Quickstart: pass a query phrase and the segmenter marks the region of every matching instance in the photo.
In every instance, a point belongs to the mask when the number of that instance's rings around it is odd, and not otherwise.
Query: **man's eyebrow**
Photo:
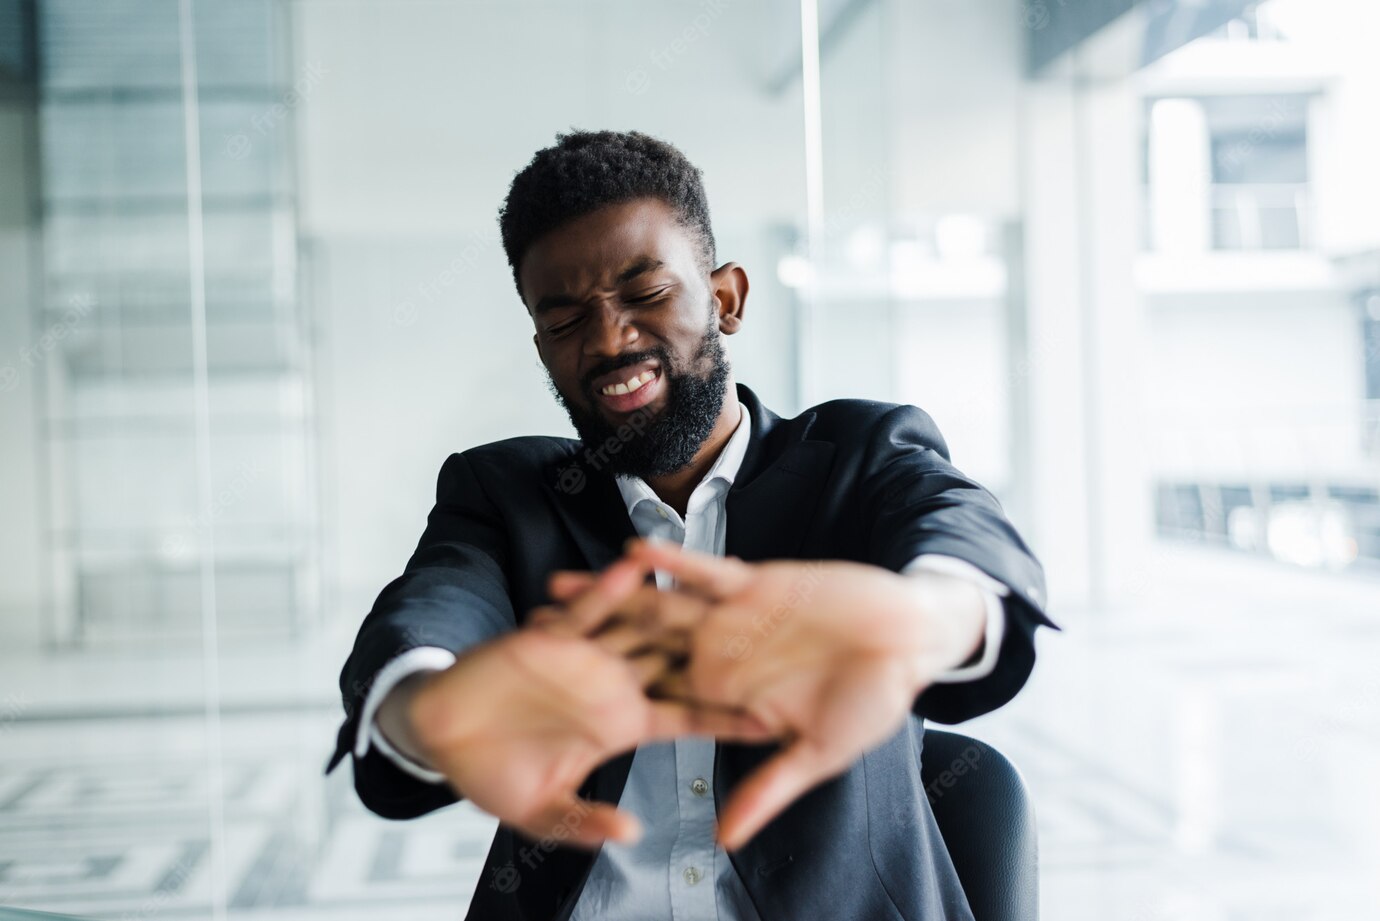
[[[535,304],[534,315],[540,315],[548,311],[561,307],[577,305],[580,299],[565,294],[544,296]]]
[[[617,276],[616,282],[620,284],[624,283],[642,274],[664,267],[664,263],[649,256],[643,256]]]
[[[631,265],[620,273],[615,280],[617,284],[623,284],[641,275],[664,267],[664,262],[649,256],[645,256],[638,259]],[[580,299],[566,294],[558,294],[541,297],[534,308],[534,314],[539,315],[557,308],[578,305]]]

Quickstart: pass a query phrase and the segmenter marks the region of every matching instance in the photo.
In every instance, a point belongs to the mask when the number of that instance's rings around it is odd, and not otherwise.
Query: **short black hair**
[[[701,264],[707,274],[715,262],[715,245],[701,172],[673,145],[638,131],[575,131],[557,134],[557,143],[536,153],[529,164],[514,177],[499,217],[502,240],[517,288],[521,295],[520,268],[526,252],[537,238],[576,218],[605,206],[643,197],[657,197],[673,207],[681,223],[698,238]]]

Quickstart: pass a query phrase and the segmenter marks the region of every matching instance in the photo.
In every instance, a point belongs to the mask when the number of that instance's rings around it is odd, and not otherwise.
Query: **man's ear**
[[[731,335],[737,332],[742,326],[746,300],[749,289],[748,277],[742,266],[734,262],[729,262],[714,270],[710,276],[710,284],[718,317],[718,328],[724,335]]]

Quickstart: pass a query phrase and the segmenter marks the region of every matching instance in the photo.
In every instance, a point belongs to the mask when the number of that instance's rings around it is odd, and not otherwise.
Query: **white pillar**
[[[1148,153],[1151,247],[1157,252],[1194,254],[1209,251],[1212,239],[1212,178],[1211,143],[1205,113],[1200,102],[1192,99],[1160,99],[1153,104],[1150,116]]]
[[[1139,354],[1146,341],[1133,271],[1140,246],[1139,99],[1125,80],[1080,84],[1064,77],[1029,84],[1024,115],[1023,212],[1026,224],[1027,396],[1029,445],[1023,450],[1033,470],[1034,548],[1046,564],[1051,604],[1104,606],[1127,599],[1150,579],[1145,558],[1152,530],[1152,488],[1145,463]]]
[[[1029,543],[1046,568],[1050,604],[1058,606],[1085,604],[1089,589],[1089,554],[1086,429],[1081,408],[1085,374],[1079,356],[1081,337],[1078,308],[1081,296],[1078,266],[1079,235],[1075,207],[1077,184],[1072,142],[1074,137],[1073,96],[1067,82],[1050,80],[1031,83],[1025,95],[1022,117],[1023,135],[1022,211],[1025,227],[1026,355],[1013,371],[1013,382],[1026,388],[1025,404],[1029,407],[1028,444],[1018,445],[1012,463],[1027,466],[1032,487]]]

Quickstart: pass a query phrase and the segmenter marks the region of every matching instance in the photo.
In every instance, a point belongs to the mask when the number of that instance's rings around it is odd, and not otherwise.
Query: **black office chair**
[[[1036,823],[1027,788],[1015,766],[991,745],[961,734],[925,727],[921,777],[939,827],[976,921],[1035,921],[1038,917],[1038,855]]]

